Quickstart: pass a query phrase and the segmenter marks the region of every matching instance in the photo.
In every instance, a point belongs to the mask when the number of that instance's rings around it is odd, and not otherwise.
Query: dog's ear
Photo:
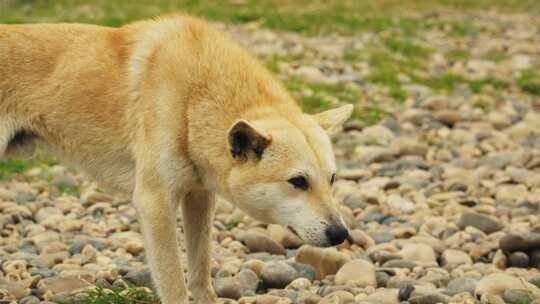
[[[354,108],[352,104],[347,104],[337,108],[329,110],[316,114],[315,117],[319,124],[324,130],[328,132],[332,132],[336,127],[340,126],[350,117],[352,113]]]
[[[237,159],[246,160],[251,156],[255,156],[258,159],[260,159],[264,151],[272,142],[272,137],[269,135],[264,135],[248,122],[244,120],[237,120],[228,131],[228,142],[233,158]]]

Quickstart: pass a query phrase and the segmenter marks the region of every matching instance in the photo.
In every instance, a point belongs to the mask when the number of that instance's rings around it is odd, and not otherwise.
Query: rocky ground
[[[391,304],[470,303],[513,304],[540,303],[540,84],[537,72],[540,62],[540,23],[534,17],[520,16],[503,17],[487,13],[477,16],[456,16],[448,12],[422,16],[429,24],[410,34],[402,27],[375,33],[367,32],[351,36],[310,37],[261,29],[256,23],[239,26],[221,26],[267,62],[309,112],[346,102],[356,103],[356,116],[334,139],[339,171],[335,193],[351,231],[351,239],[335,249],[320,249],[305,245],[286,229],[253,221],[226,202],[220,201],[214,224],[213,284],[218,295],[228,303],[336,303]],[[100,191],[94,183],[79,173],[61,166],[37,165],[23,173],[12,175],[0,181],[0,303],[30,303],[76,301],[90,303],[121,303],[122,296],[140,297],[139,303],[153,303],[153,297],[146,293],[152,286],[144,261],[144,251],[134,209],[128,201]],[[109,289],[126,290],[117,293],[118,301],[105,301]],[[87,290],[94,290],[86,301]]]

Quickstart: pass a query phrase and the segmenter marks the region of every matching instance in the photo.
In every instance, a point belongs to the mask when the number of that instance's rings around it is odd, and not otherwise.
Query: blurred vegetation
[[[481,79],[469,79],[464,75],[449,71],[441,71],[435,74],[430,71],[425,59],[436,52],[441,52],[449,60],[464,63],[474,57],[499,63],[509,56],[504,50],[493,50],[483,54],[472,54],[468,48],[456,48],[445,50],[433,50],[428,42],[418,39],[422,31],[436,30],[452,38],[473,38],[483,33],[484,29],[478,28],[470,18],[439,18],[440,12],[464,12],[468,13],[485,12],[540,14],[539,0],[407,0],[380,0],[376,1],[358,0],[151,0],[127,1],[123,0],[0,0],[0,23],[71,22],[84,22],[116,27],[129,22],[162,14],[181,11],[228,23],[255,23],[259,26],[276,30],[300,32],[305,35],[321,35],[335,33],[342,35],[353,35],[364,32],[376,33],[379,38],[362,49],[345,50],[344,60],[352,65],[367,63],[370,71],[362,80],[363,85],[377,86],[384,89],[388,98],[400,104],[410,96],[403,86],[403,81],[424,86],[438,93],[449,94],[464,86],[474,93],[481,93],[486,88],[497,91],[516,87],[528,95],[540,96],[540,74],[536,68],[527,69],[511,81],[492,76]],[[357,104],[354,117],[366,124],[374,124],[386,115],[379,102],[363,103],[367,98],[361,88],[339,84],[310,83],[296,76],[285,79],[285,84],[307,112],[318,112],[343,102]],[[0,179],[36,166],[40,161],[4,161],[0,162]],[[303,63],[302,55],[283,57],[273,55],[264,59],[271,70],[278,72],[280,63]],[[509,21],[502,21],[495,27],[501,30],[509,26]]]
[[[232,23],[259,22],[266,27],[279,30],[294,31],[313,34],[335,31],[346,34],[362,31],[381,31],[397,27],[406,32],[411,32],[420,27],[444,25],[425,18],[418,18],[413,15],[420,13],[430,13],[438,9],[476,11],[492,10],[506,12],[540,12],[540,7],[537,0],[438,0],[434,1],[418,0],[385,0],[371,1],[349,0],[180,0],[140,0],[136,1],[114,0],[0,0],[0,23],[52,22],[86,22],[112,26],[119,26],[127,22],[175,11],[183,11],[216,20]],[[463,35],[470,34],[473,29],[463,23],[450,24],[454,32]]]

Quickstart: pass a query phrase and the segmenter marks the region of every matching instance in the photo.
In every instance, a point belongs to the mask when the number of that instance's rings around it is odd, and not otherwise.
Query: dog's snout
[[[333,246],[341,244],[344,240],[348,238],[349,234],[347,229],[344,227],[340,225],[331,225],[333,226],[329,226],[326,230],[325,233],[331,245]]]

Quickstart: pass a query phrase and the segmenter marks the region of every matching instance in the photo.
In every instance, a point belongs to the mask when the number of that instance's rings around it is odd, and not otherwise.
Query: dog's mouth
[[[293,227],[289,226],[287,226],[288,229],[299,238],[302,239],[298,233]]]

